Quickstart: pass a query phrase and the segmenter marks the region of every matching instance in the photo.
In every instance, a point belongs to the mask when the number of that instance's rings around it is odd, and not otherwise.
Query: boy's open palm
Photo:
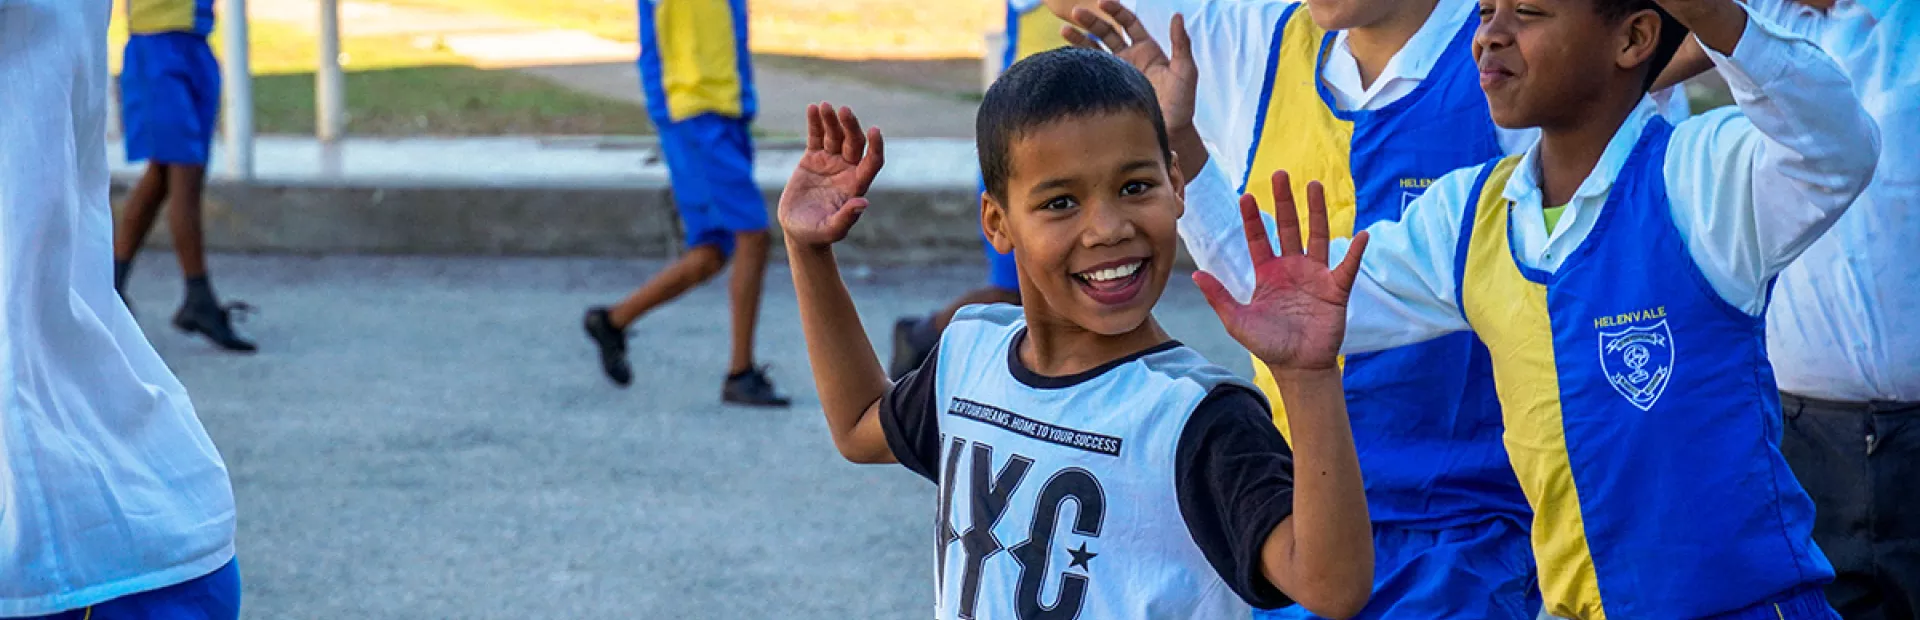
[[[808,106],[808,138],[806,150],[781,195],[778,210],[778,219],[786,238],[804,245],[825,246],[843,240],[868,204],[865,195],[884,163],[884,144],[879,128],[863,130],[851,108],[835,109],[829,102]]]
[[[1183,16],[1175,13],[1169,27],[1171,57],[1151,36],[1134,13],[1116,0],[1102,0],[1097,6],[1113,20],[1111,24],[1099,14],[1083,7],[1073,10],[1073,26],[1063,26],[1062,35],[1076,47],[1107,51],[1130,64],[1147,76],[1155,90],[1166,121],[1172,128],[1184,127],[1192,122],[1199,73],[1193,57],[1191,41],[1185,29]]]
[[[1364,231],[1355,235],[1343,262],[1330,270],[1328,266],[1329,229],[1323,190],[1316,181],[1308,186],[1309,233],[1304,248],[1296,208],[1286,171],[1274,174],[1275,218],[1282,252],[1275,256],[1252,195],[1244,195],[1239,202],[1255,274],[1255,287],[1249,302],[1240,305],[1217,279],[1205,272],[1196,272],[1194,278],[1229,333],[1255,356],[1275,369],[1318,370],[1335,368],[1346,325],[1346,308],[1368,238]]]

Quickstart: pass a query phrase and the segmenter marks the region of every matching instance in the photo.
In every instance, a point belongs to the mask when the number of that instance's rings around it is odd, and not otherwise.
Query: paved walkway
[[[185,385],[229,467],[236,488],[246,617],[269,619],[560,619],[599,618],[848,620],[926,617],[931,605],[934,486],[895,466],[851,466],[833,451],[809,375],[789,277],[783,266],[769,270],[759,355],[797,402],[793,409],[769,411],[720,406],[716,398],[724,361],[726,284],[712,283],[636,324],[633,343],[636,384],[622,391],[603,380],[578,324],[583,307],[617,298],[661,266],[653,261],[212,256],[211,267],[220,293],[260,307],[243,328],[261,340],[262,353],[245,357],[222,354],[165,326],[181,291],[171,255],[152,251],[132,271],[131,297],[149,337]],[[874,269],[851,280],[870,335],[880,346],[895,315],[924,312],[979,282],[979,269]],[[1157,314],[1169,332],[1240,373],[1248,368],[1186,277],[1175,277]]]
[[[667,171],[654,139],[630,137],[550,137],[404,138],[400,139],[350,138],[330,152],[312,138],[287,136],[261,136],[255,144],[256,179],[276,185],[375,185],[390,183],[524,189],[557,188],[575,189],[657,187],[667,181]],[[896,138],[887,143],[887,166],[875,183],[877,189],[930,190],[975,188],[978,167],[972,141],[952,138]],[[756,181],[767,187],[782,187],[797,164],[805,143],[792,139],[759,140],[755,171]],[[139,174],[144,166],[126,164],[121,144],[108,145],[113,173],[124,178]],[[220,145],[215,145],[211,173],[217,177],[226,173],[226,159]]]

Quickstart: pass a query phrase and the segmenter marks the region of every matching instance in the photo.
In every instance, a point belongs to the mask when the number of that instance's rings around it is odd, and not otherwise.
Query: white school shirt
[[[0,487],[0,617],[47,615],[184,582],[219,569],[234,557],[234,504],[225,466],[196,417],[184,389],[155,352],[112,287],[112,220],[106,147],[106,33],[112,4],[104,0],[0,0],[0,298]]]
[[[1827,12],[1784,0],[1747,0],[1751,9],[1810,39],[1833,56],[1852,79],[1855,94],[1880,127],[1883,144],[1875,179],[1834,226],[1779,275],[1768,317],[1768,344],[1778,383],[1783,391],[1828,400],[1920,402],[1920,6],[1909,0],[1839,1]]]
[[[1177,12],[1185,17],[1199,74],[1193,123],[1208,148],[1209,162],[1205,168],[1231,179],[1230,187],[1238,187],[1246,175],[1262,103],[1263,85],[1272,65],[1271,46],[1279,33],[1279,20],[1297,0],[1123,0],[1155,39],[1168,46],[1171,17]],[[1364,86],[1346,31],[1336,32],[1320,74],[1336,104],[1342,110],[1377,110],[1415,91],[1464,23],[1477,13],[1477,0],[1438,0],[1428,18],[1386,65],[1370,86]],[[1218,274],[1231,273],[1249,260],[1236,202],[1196,203],[1190,195],[1188,210],[1178,223],[1179,233],[1199,268]],[[1538,130],[1495,129],[1504,153],[1520,153],[1537,140]],[[1221,278],[1230,292],[1243,301],[1251,290],[1251,279]]]
[[[1157,41],[1168,41],[1171,18],[1176,12],[1185,16],[1200,77],[1195,102],[1195,126],[1209,150],[1208,174],[1224,174],[1235,188],[1246,177],[1266,76],[1271,67],[1271,45],[1279,33],[1278,20],[1296,0],[1123,0]],[[1337,107],[1343,110],[1378,110],[1415,91],[1461,27],[1478,13],[1478,0],[1438,0],[1427,19],[1385,66],[1370,86],[1364,86],[1347,31],[1337,31],[1320,73]],[[1236,201],[1196,203],[1190,197],[1188,210],[1179,223],[1179,233],[1200,268],[1217,274],[1245,272],[1239,267],[1249,262]],[[1677,86],[1655,93],[1664,116],[1676,124],[1691,116],[1684,88]],[[1538,129],[1496,129],[1497,140],[1506,154],[1520,154],[1538,140]],[[1222,282],[1234,296],[1244,302],[1251,291],[1251,278],[1223,277]]]
[[[1676,125],[1663,169],[1673,217],[1692,257],[1716,292],[1731,304],[1757,316],[1766,305],[1766,284],[1832,224],[1873,176],[1880,136],[1836,64],[1813,44],[1755,17],[1749,19],[1732,57],[1708,50],[1708,55],[1727,80],[1739,107],[1717,109]],[[1456,304],[1455,251],[1479,166],[1443,175],[1412,205],[1402,220],[1369,226],[1370,242],[1352,295],[1344,352],[1356,353],[1412,344],[1469,327]],[[1513,203],[1513,241],[1521,263],[1551,273],[1590,233],[1613,183],[1646,123],[1659,112],[1650,98],[1643,100],[1612,138],[1597,165],[1576,191],[1553,232],[1545,229],[1537,145],[1528,149],[1502,194]],[[1189,208],[1238,209],[1232,185],[1223,173],[1203,169],[1187,190]],[[1222,262],[1215,276],[1250,290],[1251,267],[1243,260],[1236,264]],[[1346,240],[1333,243],[1336,262],[1346,252]]]

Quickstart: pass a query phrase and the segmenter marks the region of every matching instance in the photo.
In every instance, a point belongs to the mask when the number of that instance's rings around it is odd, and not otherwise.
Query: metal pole
[[[223,27],[224,71],[223,81],[226,85],[225,135],[228,176],[244,182],[254,180],[254,109],[251,85],[250,52],[246,0],[222,0],[222,11],[226,19]]]
[[[341,53],[340,48],[338,0],[320,0],[319,66],[316,75],[316,85],[317,137],[324,143],[336,142],[344,136],[346,125],[345,87],[340,59]]]

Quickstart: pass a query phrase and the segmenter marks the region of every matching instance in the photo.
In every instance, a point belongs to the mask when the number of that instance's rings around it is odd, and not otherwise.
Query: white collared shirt
[[[1247,155],[1254,140],[1263,86],[1271,65],[1270,52],[1273,41],[1279,35],[1278,20],[1298,2],[1291,0],[1122,0],[1137,15],[1150,34],[1165,47],[1172,15],[1179,13],[1185,16],[1200,79],[1195,104],[1195,127],[1209,146],[1210,160],[1237,181],[1244,176],[1248,165]],[[1364,86],[1345,31],[1337,33],[1320,75],[1340,108],[1373,110],[1389,105],[1415,90],[1460,29],[1477,11],[1477,0],[1439,0],[1425,22],[1387,64],[1371,85]],[[1506,152],[1518,153],[1538,138],[1536,130],[1499,130],[1499,139]],[[1237,227],[1237,211],[1230,222]]]
[[[1760,19],[1750,19],[1733,56],[1708,53],[1727,79],[1740,108],[1718,109],[1678,124],[1669,145],[1664,172],[1675,224],[1709,283],[1729,303],[1757,316],[1766,304],[1766,284],[1839,217],[1872,176],[1879,149],[1878,133],[1832,60],[1806,40],[1784,34]],[[1458,238],[1478,166],[1452,172],[1435,182],[1398,222],[1383,222],[1368,228],[1371,240],[1351,302],[1345,351],[1354,353],[1402,346],[1469,328],[1456,305],[1454,267]],[[1514,246],[1522,264],[1551,273],[1591,231],[1613,181],[1646,123],[1658,113],[1651,99],[1645,99],[1621,126],[1551,232],[1546,231],[1538,179],[1537,147],[1529,149],[1503,193],[1513,204]],[[1201,203],[1215,209],[1235,208],[1234,183],[1209,164],[1187,188],[1189,211]],[[1216,257],[1208,269],[1231,286],[1250,291],[1252,278],[1245,260]],[[1334,242],[1335,253],[1344,256],[1346,241]]]
[[[1920,6],[1910,0],[1866,2],[1840,0],[1826,12],[1785,0],[1748,0],[1751,9],[1814,41],[1836,59],[1848,75],[1866,110],[1879,124],[1884,142],[1876,177],[1845,215],[1780,275],[1769,313],[1768,345],[1779,384],[1784,391],[1828,400],[1920,402]]]
[[[184,389],[155,352],[111,286],[112,224],[106,145],[107,30],[110,2],[65,0],[0,0],[0,298],[0,512],[0,617],[46,615],[187,581],[218,569],[234,557],[234,504],[225,466],[199,422]]]

